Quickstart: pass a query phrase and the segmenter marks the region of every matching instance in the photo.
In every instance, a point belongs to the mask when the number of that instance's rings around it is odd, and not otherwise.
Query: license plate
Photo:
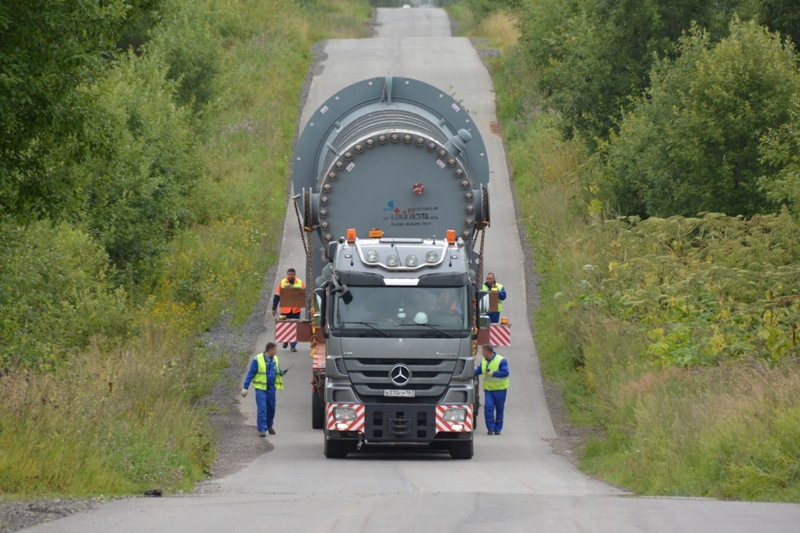
[[[384,390],[384,397],[415,397],[415,390]]]

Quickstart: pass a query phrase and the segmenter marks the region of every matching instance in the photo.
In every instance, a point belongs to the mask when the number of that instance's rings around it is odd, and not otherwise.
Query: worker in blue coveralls
[[[484,404],[484,411],[485,421],[489,435],[500,435],[503,427],[504,415],[504,410],[509,384],[509,369],[507,360],[502,356],[495,353],[493,344],[483,344],[482,349],[483,358],[480,365],[475,366],[474,376],[483,375],[483,387],[485,399]]]
[[[279,359],[277,355],[277,345],[272,342],[268,342],[263,353],[257,354],[252,361],[241,391],[242,398],[246,396],[251,381],[256,392],[257,418],[257,427],[260,437],[265,437],[268,431],[271,436],[276,434],[273,424],[276,411],[276,390],[283,390],[282,377],[287,371],[281,369]]]

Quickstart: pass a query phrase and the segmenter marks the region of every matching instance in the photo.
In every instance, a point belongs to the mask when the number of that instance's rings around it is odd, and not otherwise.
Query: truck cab
[[[453,457],[470,458],[473,452],[472,440],[474,391],[472,330],[474,321],[475,284],[470,279],[466,255],[453,236],[452,241],[408,238],[388,239],[343,239],[331,246],[331,265],[324,295],[325,320],[323,326],[327,339],[325,396],[326,410],[326,456],[342,456],[362,445],[405,445],[447,448]]]

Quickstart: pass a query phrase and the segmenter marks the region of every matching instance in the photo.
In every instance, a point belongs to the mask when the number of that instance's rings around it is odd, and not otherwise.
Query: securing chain
[[[304,205],[304,217],[301,218],[297,198],[301,195],[296,195],[292,198],[300,232],[300,236],[306,257],[306,270],[308,277],[306,281],[307,289],[313,281],[313,264],[311,252],[311,234],[312,230],[310,226],[310,196],[309,191],[303,189]],[[310,318],[313,308],[313,290],[307,290],[308,295],[307,302],[307,314]]]
[[[304,247],[306,250],[306,262],[307,260],[306,270],[308,274],[307,286],[313,288],[314,286],[313,258],[312,253],[312,237],[311,216],[311,210],[310,201],[311,195],[310,190],[304,190],[304,228],[306,233],[307,245],[304,241]],[[308,290],[307,316],[311,317],[311,313],[316,310],[314,294],[313,290]]]
[[[484,253],[486,228],[490,226],[489,214],[488,187],[484,185],[481,186],[482,195],[481,199],[482,203],[482,207],[481,211],[482,215],[482,221],[479,229],[480,233],[480,247],[478,256],[479,260],[477,274],[478,283],[482,283],[483,277],[483,273]]]

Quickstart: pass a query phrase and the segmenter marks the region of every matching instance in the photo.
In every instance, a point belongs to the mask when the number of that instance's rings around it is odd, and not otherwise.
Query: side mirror
[[[353,297],[346,285],[342,285],[342,292],[341,296],[342,300],[345,305],[349,305],[352,301]]]
[[[480,324],[480,314],[488,313],[489,305],[488,291],[476,291],[476,307],[475,311],[476,323]]]
[[[328,339],[328,331],[326,325],[327,292],[327,288],[316,288],[314,292],[319,303],[319,313],[314,314],[314,325],[321,328],[324,337]]]
[[[334,287],[331,292],[334,293],[339,294],[344,304],[348,305],[352,302],[353,298],[346,284],[339,284],[337,279],[335,277],[333,280]]]

